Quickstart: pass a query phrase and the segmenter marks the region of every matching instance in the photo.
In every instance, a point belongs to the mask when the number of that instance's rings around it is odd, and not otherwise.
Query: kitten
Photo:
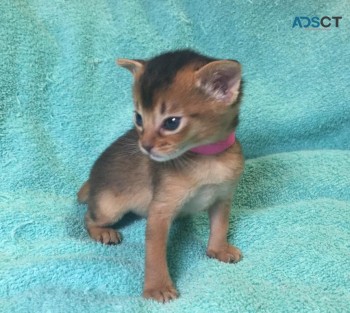
[[[118,64],[131,72],[134,77],[133,95],[135,107],[134,122],[136,126],[118,139],[102,153],[93,166],[88,180],[82,187],[78,194],[79,201],[89,204],[85,219],[87,230],[93,239],[105,244],[118,244],[121,240],[121,235],[112,226],[129,211],[147,217],[145,277],[143,296],[164,302],[177,298],[178,294],[170,278],[166,258],[167,237],[172,221],[179,215],[205,210],[209,211],[210,225],[210,235],[206,255],[224,262],[238,262],[241,258],[241,251],[227,242],[227,236],[230,208],[235,187],[243,170],[244,162],[239,142],[235,139],[234,132],[238,122],[241,75],[241,66],[237,61],[227,60],[218,60],[204,56],[190,50],[180,50],[159,55],[147,61],[139,60],[119,59]]]

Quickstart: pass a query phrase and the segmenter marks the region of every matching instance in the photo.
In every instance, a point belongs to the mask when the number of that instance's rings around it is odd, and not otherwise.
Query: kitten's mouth
[[[170,160],[172,159],[167,156],[160,156],[152,154],[149,154],[149,157],[153,160],[159,162],[164,162]]]
[[[153,160],[157,162],[164,162],[172,160],[177,158],[184,154],[188,149],[183,149],[185,148],[174,150],[167,154],[160,154],[154,151],[146,151],[139,143],[139,147],[141,151],[141,152],[149,157]]]
[[[141,149],[142,153],[146,154],[148,156],[153,160],[157,162],[164,162],[172,160],[177,158],[183,154],[187,150],[177,150],[171,153],[167,154],[159,154],[152,151],[150,152],[148,152],[143,149]]]
[[[152,152],[148,154],[151,159],[158,162],[164,162],[169,161],[175,159],[183,154],[183,152],[177,152],[177,151],[170,154],[164,155],[160,155]]]

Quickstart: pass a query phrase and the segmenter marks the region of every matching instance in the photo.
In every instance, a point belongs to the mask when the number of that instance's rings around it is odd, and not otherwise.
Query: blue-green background
[[[43,0],[1,0],[0,5],[0,293],[0,311],[9,312],[313,312],[349,312],[350,262],[350,1],[223,1],[201,1]],[[169,49],[191,48],[217,58],[238,59],[243,66],[244,92],[238,136],[244,148],[247,164],[233,207],[229,239],[242,249],[245,259],[237,265],[227,265],[205,258],[205,249],[208,233],[208,218],[202,215],[179,221],[174,226],[169,243],[170,270],[181,295],[180,299],[165,306],[141,299],[143,276],[145,220],[139,220],[122,229],[125,241],[118,247],[106,247],[90,241],[83,227],[84,208],[75,202],[75,193],[85,179],[94,160],[109,144],[132,125],[131,74],[115,65],[115,58],[147,58]],[[292,29],[295,16],[325,16],[343,16],[338,28],[320,29]]]

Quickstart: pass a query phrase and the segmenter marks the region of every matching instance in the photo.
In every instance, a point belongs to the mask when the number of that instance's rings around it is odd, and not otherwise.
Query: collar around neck
[[[226,139],[219,141],[215,143],[199,146],[191,149],[192,152],[203,155],[213,155],[218,154],[226,150],[234,144],[236,140],[235,138],[235,134],[233,131]]]

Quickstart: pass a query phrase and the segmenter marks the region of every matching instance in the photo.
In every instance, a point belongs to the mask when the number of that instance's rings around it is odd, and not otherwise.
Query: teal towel
[[[322,312],[350,312],[350,61],[350,7],[347,0],[295,2],[243,0],[237,1],[183,1],[43,0],[2,0],[0,4],[0,249],[0,312]],[[170,234],[168,255],[170,271],[181,296],[178,300],[165,305],[142,299],[145,249],[144,242],[145,220],[131,218],[120,225],[124,240],[119,246],[104,246],[91,240],[84,229],[83,218],[86,208],[76,202],[75,193],[87,177],[94,160],[112,141],[132,126],[131,74],[115,65],[115,58],[147,58],[164,51],[179,48],[191,48],[218,58],[237,59],[242,63],[245,83],[238,137],[242,143],[247,162],[233,205],[228,239],[243,251],[244,259],[236,265],[220,263],[205,256],[209,229],[206,213],[175,221]],[[338,27],[321,28],[292,28],[294,18],[300,16],[342,16]]]

